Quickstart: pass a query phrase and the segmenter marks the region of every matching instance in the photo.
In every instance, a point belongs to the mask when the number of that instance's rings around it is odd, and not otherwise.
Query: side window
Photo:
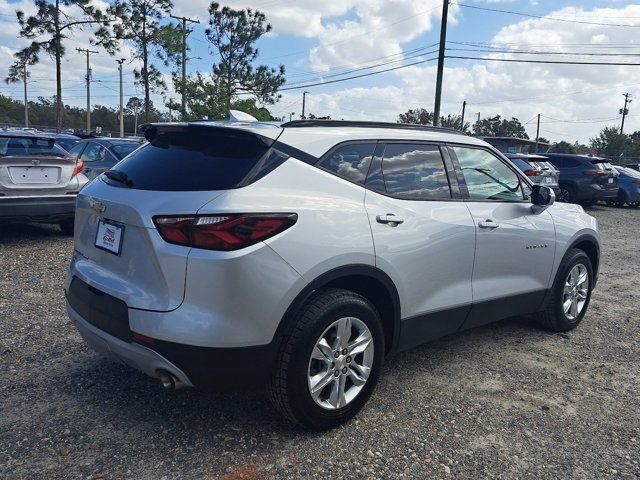
[[[100,150],[103,148],[99,144],[95,143],[89,143],[86,148],[82,154],[81,159],[86,162],[92,162],[100,159]]]
[[[382,172],[387,194],[399,198],[413,200],[435,200],[452,198],[448,179],[439,147],[435,145],[415,144],[397,144],[391,143],[386,146],[382,163]]]
[[[69,150],[68,155],[70,157],[77,159],[85,145],[87,144],[83,143],[78,143]]]
[[[376,145],[375,143],[359,143],[357,144],[349,144],[341,146],[333,151],[325,158],[319,162],[318,166],[352,182],[362,185],[364,184],[369,167]]]
[[[579,160],[567,158],[563,160],[564,166],[564,168],[575,168],[581,166],[581,162]]]
[[[461,147],[452,147],[456,155],[471,199],[503,201],[518,201],[524,199],[519,176],[497,157],[487,151],[480,149]]]

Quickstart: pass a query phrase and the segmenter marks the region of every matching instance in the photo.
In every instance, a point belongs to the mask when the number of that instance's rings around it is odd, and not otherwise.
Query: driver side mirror
[[[536,184],[532,186],[531,200],[534,206],[543,207],[541,210],[543,210],[550,206],[554,204],[555,200],[555,195],[554,191],[550,188],[546,186]]]

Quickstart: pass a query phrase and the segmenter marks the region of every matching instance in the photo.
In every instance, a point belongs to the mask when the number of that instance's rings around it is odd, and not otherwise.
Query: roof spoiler
[[[249,114],[238,110],[229,110],[229,122],[258,122],[258,119]]]

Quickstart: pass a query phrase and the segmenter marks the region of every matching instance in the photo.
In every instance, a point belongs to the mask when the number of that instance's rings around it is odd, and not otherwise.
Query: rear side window
[[[563,167],[561,168],[575,168],[581,166],[581,162],[579,160],[570,158],[564,158],[563,161]]]
[[[246,184],[246,177],[259,178],[256,168],[262,163],[273,168],[273,162],[260,162],[269,149],[269,145],[260,137],[252,133],[223,128],[190,126],[169,131],[160,131],[153,135],[149,143],[134,152],[119,163],[114,170],[125,173],[133,189],[169,191],[192,191],[221,190],[235,188]],[[282,161],[284,157],[279,157],[277,161]]]
[[[450,187],[439,147],[435,145],[415,144],[388,144],[385,149],[382,164],[382,172],[386,193],[391,196],[409,200],[434,200],[451,198]]]
[[[605,171],[607,170],[611,170],[614,168],[613,167],[610,163],[606,162],[605,162],[595,161],[597,162],[592,162],[592,163],[597,169]]]
[[[318,166],[341,177],[358,184],[363,185],[365,181],[371,160],[373,156],[376,144],[374,143],[358,143],[356,144],[348,144],[338,147],[321,160]]]
[[[85,146],[87,144],[85,143],[78,143],[69,150],[68,155],[70,157],[77,159],[80,154]]]

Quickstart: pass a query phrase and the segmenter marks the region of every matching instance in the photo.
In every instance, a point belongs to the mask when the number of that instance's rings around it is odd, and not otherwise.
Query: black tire
[[[571,330],[577,327],[582,320],[588,309],[593,286],[593,268],[590,260],[584,251],[577,249],[571,249],[566,254],[559,266],[549,299],[545,310],[537,313],[536,318],[541,325],[550,330],[558,332],[563,332]],[[586,267],[589,277],[589,283],[587,295],[584,305],[580,313],[573,319],[568,318],[565,312],[562,304],[563,300],[564,284],[572,268],[578,264],[582,264]]]
[[[578,202],[584,207],[590,207],[596,204],[597,202],[597,200],[587,200],[585,201]]]
[[[575,189],[570,185],[560,185],[560,191],[558,201],[566,203],[576,203],[576,196]]]
[[[640,207],[640,202],[628,202],[627,204],[629,207],[636,208]]]
[[[59,225],[60,229],[63,234],[69,236],[73,236],[74,232],[74,219],[70,219],[60,222]]]
[[[333,428],[347,421],[356,415],[370,397],[377,383],[384,358],[385,347],[383,327],[379,314],[370,302],[362,296],[347,290],[332,288],[318,291],[298,311],[283,338],[277,360],[274,373],[267,385],[267,393],[274,407],[288,420],[307,429],[314,430],[323,430]],[[332,410],[325,409],[316,403],[309,392],[308,383],[309,364],[311,353],[317,341],[328,327],[343,317],[355,317],[364,322],[372,335],[374,352],[373,361],[368,379],[357,396],[343,407]]]

